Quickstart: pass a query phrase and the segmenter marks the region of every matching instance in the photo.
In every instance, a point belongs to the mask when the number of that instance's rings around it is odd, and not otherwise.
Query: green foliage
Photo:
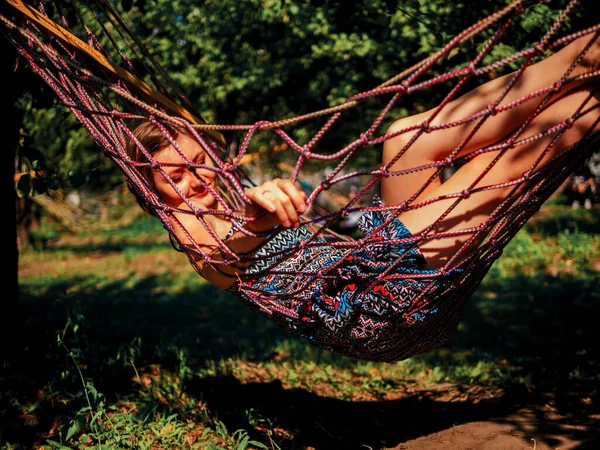
[[[124,19],[190,101],[212,123],[253,123],[259,120],[275,120],[338,105],[353,95],[373,88],[440,48],[459,32],[507,4],[505,0],[464,0],[450,3],[439,0],[411,0],[407,1],[371,0],[350,3],[341,0],[308,2],[273,0],[210,0],[203,2],[160,0],[136,1],[127,0],[115,5]],[[45,180],[46,186],[21,186],[22,193],[61,186],[66,189],[84,186],[92,190],[106,190],[122,179],[64,105],[52,103],[47,86],[33,95],[26,93],[20,101],[20,108],[27,112],[24,128],[35,140],[35,146],[44,154],[48,168],[54,174],[52,183]],[[484,62],[495,61],[531,44],[556,17],[565,2],[558,0],[534,6],[510,28]],[[357,138],[373,121],[383,106],[383,100],[373,100],[352,111],[345,112],[341,120],[320,142],[320,151],[332,151]],[[447,92],[448,86],[438,86],[404,99],[388,115],[377,132],[382,133],[392,120],[437,104]],[[422,79],[428,78],[462,65],[473,57],[491,35],[490,31],[468,41],[434,66]],[[285,130],[301,143],[307,142],[322,122],[317,120],[290,127]],[[561,32],[565,33],[592,20],[583,14],[584,8],[576,12]],[[363,152],[349,164],[360,166],[372,165],[378,161],[376,152]],[[118,61],[130,70],[140,68],[146,56],[130,54],[131,67],[125,59]],[[280,145],[279,138],[265,135],[256,139],[256,147]],[[76,16],[66,10],[70,23],[80,30]],[[113,45],[99,32],[100,43],[108,48]],[[82,17],[92,19],[92,12],[82,7]],[[43,162],[37,159],[30,162],[34,171]],[[121,51],[127,53],[125,42],[118,42]],[[155,75],[141,72],[140,76],[149,79]]]
[[[127,15],[144,42],[165,66],[170,75],[182,86],[187,96],[211,121],[219,123],[252,123],[259,120],[274,120],[340,104],[352,95],[373,88],[446,44],[453,35],[504,5],[498,1],[478,2],[475,9],[472,2],[409,1],[401,2],[374,0],[350,4],[342,1],[320,2],[284,2],[277,0],[255,0],[241,3],[229,0],[198,3],[157,0],[140,9],[133,8]],[[538,5],[500,44],[492,57],[499,58],[512,53],[538,37],[532,24],[542,27],[557,10],[557,6]],[[327,139],[322,147],[337,146],[366,129],[382,105],[375,102],[354,115],[350,114]],[[420,93],[389,115],[389,121],[421,106],[432,106],[441,99],[442,90]],[[428,77],[465,62],[483,42],[483,38],[476,38],[454,52],[451,63],[434,67]],[[304,124],[293,131],[295,137],[309,136],[318,124]]]
[[[35,172],[35,176],[20,177],[17,188],[22,195],[33,195],[60,189],[67,191],[80,188],[85,185],[89,191],[104,191],[122,182],[122,176],[117,172],[115,167],[99,149],[86,129],[82,127],[74,115],[62,105],[57,103],[51,107],[41,108],[37,107],[34,98],[26,93],[18,102],[17,107],[27,112],[24,116],[23,129],[27,131],[18,154],[27,169]]]

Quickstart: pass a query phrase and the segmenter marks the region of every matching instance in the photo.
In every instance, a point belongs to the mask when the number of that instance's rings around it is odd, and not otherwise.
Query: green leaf
[[[28,174],[25,174],[21,175],[18,181],[16,186],[18,195],[21,197],[27,197],[30,193],[32,189],[31,183],[32,177]]]
[[[51,449],[54,450],[71,450],[71,448],[63,445],[55,441],[51,440],[47,440],[47,442],[51,445]]]
[[[31,181],[32,191],[34,195],[38,195],[47,192],[48,185],[45,179],[40,178],[36,177],[33,177]]]
[[[86,386],[87,389],[91,394],[94,400],[95,401],[96,401],[98,397],[98,393],[96,389],[91,383],[87,383]]]
[[[80,429],[80,425],[78,420],[74,420],[67,433],[66,438],[67,441],[71,439]]]
[[[246,435],[242,440],[238,442],[236,446],[236,450],[246,450],[248,446],[249,440],[249,436]]]
[[[46,160],[44,156],[41,151],[36,148],[29,146],[22,148],[20,152],[24,156],[29,160],[33,169],[34,170],[38,171],[42,170],[46,168]]]
[[[44,170],[46,168],[46,164],[45,160],[42,155],[42,157],[39,159],[35,159],[37,160],[32,161],[32,166],[33,170],[38,171]]]

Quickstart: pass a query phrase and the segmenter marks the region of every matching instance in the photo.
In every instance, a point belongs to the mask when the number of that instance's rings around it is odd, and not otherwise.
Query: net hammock
[[[509,31],[512,24],[536,2],[514,1],[451,39],[443,48],[375,88],[352,96],[341,105],[290,118],[239,125],[208,124],[125,22],[114,5],[102,0],[90,0],[85,6],[62,2],[40,2],[34,7],[19,0],[7,0],[0,10],[1,31],[86,128],[105,155],[118,166],[143,207],[159,219],[178,248],[185,253],[199,272],[198,260],[220,274],[229,266],[253,268],[237,274],[230,290],[248,306],[273,318],[283,329],[303,336],[320,347],[357,359],[388,362],[405,359],[443,345],[455,334],[464,306],[509,241],[560,185],[596,148],[598,134],[591,131],[574,145],[552,154],[553,144],[582,117],[599,106],[588,98],[572,116],[546,130],[524,136],[528,126],[555,94],[569,84],[598,80],[598,69],[573,77],[572,71],[578,60],[551,84],[505,104],[501,103],[534,59],[561,48],[583,36],[594,35],[600,30],[600,24],[561,36],[561,28],[579,4],[571,0],[534,45],[504,59],[484,64],[484,59]],[[302,232],[292,236],[282,226],[265,233],[251,232],[254,217],[242,214],[249,201],[245,189],[256,184],[244,168],[260,154],[254,146],[258,135],[269,133],[287,147],[286,159],[293,169],[289,178],[296,183],[312,175],[311,162],[329,168],[317,184],[308,188],[308,205],[315,205],[329,192],[346,189],[345,201],[333,210],[312,208],[303,217]],[[210,155],[219,183],[208,189],[221,207],[217,211],[198,208],[190,199],[181,198],[188,208],[174,208],[161,199],[144,174],[149,170],[158,173],[174,187],[165,170],[133,133],[134,124],[153,122],[176,146],[171,127],[181,127]],[[510,82],[487,107],[452,122],[434,125],[434,118],[473,80],[512,65],[519,65]],[[449,92],[430,118],[399,128],[380,130],[392,110],[416,92],[451,84]],[[472,123],[461,144],[440,160],[398,170],[394,168],[424,136]],[[478,226],[444,231],[444,219],[464,201],[480,192],[508,188],[510,192]],[[355,138],[335,149],[322,149],[319,145],[323,138],[350,111],[376,98],[385,104],[370,126]],[[511,150],[551,135],[555,136],[527,171],[507,181],[488,185],[479,183]],[[534,98],[539,104],[507,138],[470,152],[462,152],[487,120],[499,114],[507,114]],[[459,167],[475,159],[492,153],[497,154],[466,189],[441,197],[427,198],[422,195],[449,167]],[[465,235],[464,243],[442,266],[429,270],[412,270],[421,244]],[[429,176],[397,205],[371,201],[372,192],[386,179],[407,176],[424,171]],[[436,76],[431,74],[456,47],[491,29],[490,37],[469,63]],[[449,200],[449,206],[422,231],[412,234],[397,233],[398,216]],[[261,239],[261,244],[251,252],[237,253],[208,225],[211,214],[230,222],[235,233]],[[372,167],[357,167],[350,164],[359,152],[378,151],[386,141],[408,135],[390,162]],[[190,234],[180,219],[182,213],[195,218],[220,248],[217,258]],[[361,213],[363,233],[359,238],[333,232],[336,223]],[[292,128],[311,121],[321,124],[316,133],[303,143],[293,138]],[[125,149],[128,143],[136,142],[144,158],[135,161]],[[179,165],[194,170],[207,168],[182,155]],[[229,146],[223,132],[238,136],[239,147]],[[359,188],[351,192],[347,187],[355,181]],[[141,60],[147,67],[140,71]]]

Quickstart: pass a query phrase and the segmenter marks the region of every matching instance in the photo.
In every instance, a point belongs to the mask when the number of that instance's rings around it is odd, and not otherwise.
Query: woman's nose
[[[194,171],[190,171],[188,174],[188,176],[189,184],[192,186],[197,186],[202,184],[201,177],[195,172]]]
[[[190,182],[189,182],[192,189],[197,190],[201,190],[205,189],[206,179],[199,174],[198,171],[190,171],[189,176]]]

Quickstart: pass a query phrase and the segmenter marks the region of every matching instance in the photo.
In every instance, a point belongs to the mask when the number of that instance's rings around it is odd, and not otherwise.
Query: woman
[[[417,324],[435,317],[439,305],[426,302],[429,293],[448,290],[461,270],[459,265],[447,266],[459,251],[464,257],[486,237],[480,231],[493,212],[518,192],[527,189],[527,182],[522,180],[599,127],[597,81],[581,81],[559,86],[548,101],[543,96],[531,98],[505,113],[489,115],[481,126],[475,121],[425,134],[424,129],[460,120],[485,109],[501,97],[496,109],[552,85],[566,73],[572,78],[599,69],[600,45],[595,35],[580,38],[544,60],[527,68],[514,86],[505,93],[513,75],[492,80],[446,105],[440,112],[435,109],[396,121],[388,130],[382,157],[382,167],[389,175],[381,178],[381,200],[375,198],[375,206],[403,206],[397,218],[387,211],[365,212],[359,225],[367,239],[358,247],[332,246],[302,225],[302,215],[308,208],[306,194],[289,180],[275,179],[244,191],[249,201],[240,215],[254,220],[235,221],[218,198],[217,183],[221,174],[194,134],[184,128],[144,123],[133,132],[138,142],[129,141],[128,154],[135,161],[146,161],[151,153],[154,169],[145,168],[142,174],[171,211],[169,215],[174,235],[198,272],[210,282],[241,297],[245,303],[273,317],[284,329],[303,335],[319,346],[359,359],[392,360],[400,358],[395,346]],[[435,162],[466,156],[466,162],[444,183],[436,175]],[[417,353],[432,347],[430,343],[415,344]],[[509,141],[515,145],[492,147],[497,143]],[[514,135],[524,121],[529,125]],[[557,126],[566,122],[569,126],[564,130]],[[492,150],[478,154],[479,149]]]

